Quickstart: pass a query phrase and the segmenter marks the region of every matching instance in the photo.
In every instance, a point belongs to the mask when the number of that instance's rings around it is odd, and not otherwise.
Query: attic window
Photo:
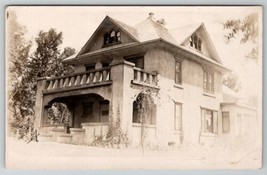
[[[121,42],[121,35],[120,31],[111,30],[110,32],[105,33],[104,38],[104,46],[112,45],[113,44],[117,44]]]
[[[201,51],[201,47],[202,43],[201,39],[195,34],[194,35],[190,37],[190,46],[200,51]]]

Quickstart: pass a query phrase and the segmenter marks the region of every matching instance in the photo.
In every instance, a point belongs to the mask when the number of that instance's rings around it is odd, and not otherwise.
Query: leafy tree
[[[259,33],[259,18],[257,13],[253,13],[246,16],[242,19],[232,20],[234,19],[227,20],[224,24],[223,22],[223,27],[227,32],[225,36],[226,40],[227,43],[231,42],[233,39],[238,40],[240,40],[241,45],[242,44],[249,44],[250,50],[244,55],[245,61],[252,60],[256,61],[258,60],[259,52],[259,39],[258,41]],[[223,83],[230,88],[237,92],[241,89],[241,82],[240,82],[236,73],[228,73],[228,74],[224,76]],[[249,58],[248,60],[245,58]]]
[[[21,82],[18,86],[16,95],[14,95],[13,100],[17,102],[17,106],[19,107],[20,111],[20,115],[17,116],[20,123],[18,127],[20,135],[22,138],[26,136],[30,133],[32,129],[34,112],[36,91],[37,85],[37,77],[59,76],[64,75],[70,73],[73,69],[69,66],[64,66],[62,62],[63,59],[73,54],[74,54],[75,50],[71,48],[65,48],[61,54],[59,48],[62,43],[62,32],[57,33],[55,29],[50,29],[48,32],[40,31],[38,35],[35,39],[37,45],[36,49],[27,62],[25,66],[24,64],[23,71],[21,77]],[[57,105],[57,107],[64,109],[64,106]]]
[[[31,46],[31,42],[26,40],[24,36],[26,32],[26,27],[21,25],[17,21],[17,17],[14,11],[8,11],[7,14],[7,47],[8,69],[8,97],[9,113],[8,122],[10,126],[10,130],[9,134],[14,134],[22,121],[22,119],[24,116],[23,112],[24,108],[21,105],[22,101],[17,97],[20,96],[20,90],[22,86],[23,82],[23,76],[25,69],[24,69],[28,62],[29,53]]]
[[[238,75],[236,73],[230,72],[231,73],[227,73],[223,78],[223,84],[225,85],[236,92],[237,92],[242,88],[241,83],[239,80]]]
[[[238,37],[236,36],[240,36],[241,37],[240,41],[242,44],[247,43],[251,43],[253,44],[253,48],[251,49],[249,53],[247,53],[246,57],[251,58],[257,60],[258,58],[258,51],[259,53],[258,44],[259,28],[258,19],[258,15],[257,13],[253,13],[240,20],[241,19],[235,20],[228,20],[223,24],[223,28],[226,29],[227,29],[228,33],[225,36],[227,42],[229,42],[233,39]]]

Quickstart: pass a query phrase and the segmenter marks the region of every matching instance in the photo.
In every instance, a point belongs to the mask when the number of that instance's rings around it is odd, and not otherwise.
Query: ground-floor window
[[[230,132],[230,117],[229,112],[222,112],[222,129],[223,133],[227,133]]]
[[[155,125],[156,123],[156,106],[153,101],[152,97],[148,96],[150,95],[143,94],[139,94],[136,99],[133,103],[133,115],[132,122],[135,123],[141,123]]]
[[[174,123],[174,130],[177,131],[182,131],[182,104],[180,103],[175,103],[175,108]]]
[[[109,112],[109,101],[107,100],[103,101],[101,101],[100,104],[100,112],[101,116],[100,118],[100,122],[108,122]]]
[[[214,110],[202,108],[201,110],[202,124],[202,132],[205,133],[210,133],[217,134],[218,132],[218,112]]]

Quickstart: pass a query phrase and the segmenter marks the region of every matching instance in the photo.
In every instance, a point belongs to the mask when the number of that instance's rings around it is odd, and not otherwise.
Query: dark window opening
[[[202,46],[201,48],[202,43],[201,39],[195,34],[189,38],[190,46],[193,47],[198,50],[201,51]]]
[[[85,65],[86,69],[86,71],[95,70],[95,64],[88,64],[90,65]]]
[[[182,82],[182,72],[181,67],[182,69],[181,65],[182,67],[182,63],[178,61],[176,61],[175,64],[175,83],[177,84],[181,84]]]
[[[131,57],[126,57],[125,60],[135,64],[135,67],[137,67],[141,69],[144,69],[144,56],[129,56]]]
[[[107,33],[105,33],[104,38],[104,46],[113,45],[113,44],[117,44],[121,43],[121,33],[122,32],[113,30]]]
[[[150,96],[142,94],[140,94],[133,103],[133,113],[132,122],[135,123],[142,123],[146,124],[155,125],[156,123],[156,106],[153,102],[153,100]]]
[[[107,100],[103,101],[101,101],[100,104],[100,113],[101,115],[100,122],[108,122],[109,110],[109,101]]]
[[[110,62],[102,62],[102,66],[103,68],[108,67],[110,66]]]

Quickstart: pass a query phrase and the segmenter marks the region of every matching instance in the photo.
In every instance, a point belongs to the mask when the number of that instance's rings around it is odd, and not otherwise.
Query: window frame
[[[175,60],[175,77],[174,78],[175,84],[181,85],[182,83],[182,61],[178,60]],[[179,64],[178,72],[177,70],[177,64]]]
[[[174,102],[174,131],[182,132],[183,131],[182,122],[182,112],[183,114],[182,109],[182,103],[176,102]],[[180,113],[181,114],[177,115],[177,106],[181,107],[180,108]]]
[[[223,111],[222,114],[222,132],[225,133],[229,133],[230,131],[230,127],[231,129],[230,124],[230,112],[228,111]],[[225,129],[225,124],[224,126],[225,122],[223,121],[227,118],[228,118],[227,123],[228,127],[226,131]],[[224,116],[224,114],[229,114],[226,116]]]
[[[194,35],[190,36],[189,41],[190,46],[198,51],[200,51],[201,53],[202,49],[201,51],[202,47],[202,39],[196,34],[192,34]]]
[[[145,58],[144,54],[137,54],[135,55],[125,56],[124,59],[125,60],[129,62],[133,63],[136,65],[133,67],[141,68],[139,69],[144,69],[145,67]],[[141,65],[142,65],[141,67],[138,63],[137,65],[139,59],[140,61],[141,59]]]
[[[103,36],[104,41],[103,43],[103,47],[111,46],[113,45],[120,44],[121,42],[121,32],[120,30],[112,29],[110,31],[105,33]]]
[[[218,125],[219,123],[218,118],[219,118],[218,114],[218,110],[216,110],[205,108],[201,108],[201,133],[206,133],[216,135],[218,135],[218,127],[219,129]],[[210,123],[211,125],[211,129],[207,130],[206,125],[207,127],[206,123],[207,121],[206,114],[207,116],[207,111],[210,112],[211,112],[211,119]]]
[[[97,69],[94,67],[96,67],[96,63],[92,63],[90,64],[83,65],[85,66],[85,71],[89,71]],[[89,69],[87,68],[92,67]]]
[[[203,70],[203,88],[204,92],[210,93],[214,94],[214,85],[215,87],[214,81],[215,83],[214,78],[215,80],[214,72],[211,71]]]

